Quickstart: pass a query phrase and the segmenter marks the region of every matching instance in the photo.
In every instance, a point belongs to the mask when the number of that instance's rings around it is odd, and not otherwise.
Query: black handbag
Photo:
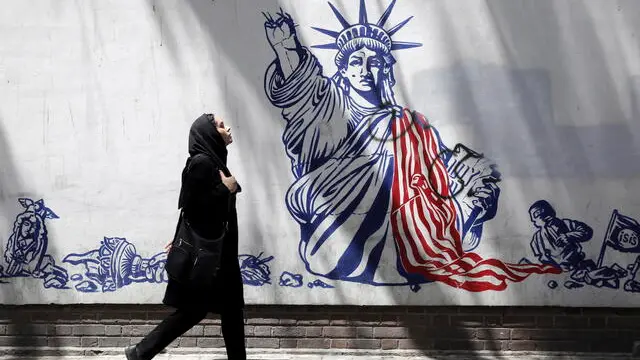
[[[227,223],[224,224],[222,235],[212,239],[201,236],[191,227],[182,210],[177,224],[176,231],[167,259],[165,266],[168,276],[175,281],[193,288],[205,288],[211,286],[214,282],[218,274],[221,263],[221,256],[224,238],[227,232]]]

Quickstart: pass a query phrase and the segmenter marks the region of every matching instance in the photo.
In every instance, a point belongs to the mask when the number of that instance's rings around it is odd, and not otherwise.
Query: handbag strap
[[[184,209],[180,209],[179,219],[178,220],[174,234],[174,239],[173,237],[172,245],[175,244],[176,239],[179,231],[180,226],[183,220],[184,213]]]

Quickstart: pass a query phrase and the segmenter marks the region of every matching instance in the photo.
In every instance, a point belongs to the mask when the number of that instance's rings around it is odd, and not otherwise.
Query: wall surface
[[[158,303],[166,282],[164,246],[172,237],[178,212],[177,199],[191,121],[205,112],[215,112],[234,128],[228,165],[244,188],[239,200],[241,266],[248,304],[391,305],[531,305],[633,307],[640,303],[640,52],[638,45],[640,3],[634,0],[605,1],[369,1],[264,0],[202,0],[67,2],[40,0],[8,0],[0,17],[0,304]]]

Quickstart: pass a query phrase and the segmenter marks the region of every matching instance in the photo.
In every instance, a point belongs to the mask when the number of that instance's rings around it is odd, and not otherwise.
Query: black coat
[[[219,174],[219,170],[229,171],[221,168],[209,156],[199,155],[191,158],[188,171],[183,174],[183,185],[184,192],[183,207],[185,216],[194,230],[205,237],[217,237],[222,231],[223,221],[228,221],[228,231],[223,243],[220,269],[217,279],[211,288],[194,290],[172,280],[168,283],[163,301],[167,305],[178,308],[205,308],[210,312],[218,313],[229,308],[244,308],[243,286],[238,259],[238,227],[235,203],[236,195],[231,193],[222,182]]]

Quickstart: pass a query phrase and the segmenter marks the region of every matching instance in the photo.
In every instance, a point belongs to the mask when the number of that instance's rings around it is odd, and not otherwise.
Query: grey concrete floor
[[[253,353],[248,356],[248,360],[349,360],[353,359],[382,360],[494,360],[606,360],[632,360],[632,356],[616,356],[603,354],[599,356],[585,355],[550,355],[516,354],[499,356],[495,355],[478,355],[472,354],[468,355],[460,354],[422,356],[382,355],[370,355],[362,356],[355,354],[343,354],[339,355],[333,354],[259,354]],[[126,360],[124,354],[120,355],[98,355],[68,356],[47,356],[37,357],[20,355],[4,356],[0,356],[0,360],[85,360],[89,359],[102,360]],[[224,354],[206,354],[165,354],[157,356],[154,360],[217,360],[228,359]]]
[[[419,351],[401,350],[392,351],[366,350],[317,350],[273,349],[248,349],[248,360],[383,360],[634,360],[640,360],[640,356],[635,358],[630,355],[618,354],[578,354],[556,353],[506,353],[498,354],[489,352],[467,353],[432,353],[426,354]],[[126,360],[122,348],[99,348],[95,349],[77,348],[34,348],[21,350],[36,351],[26,355],[17,352],[14,348],[0,347],[0,360],[122,360]],[[153,360],[220,360],[227,359],[225,350],[217,348],[172,348],[166,354],[161,354]]]

